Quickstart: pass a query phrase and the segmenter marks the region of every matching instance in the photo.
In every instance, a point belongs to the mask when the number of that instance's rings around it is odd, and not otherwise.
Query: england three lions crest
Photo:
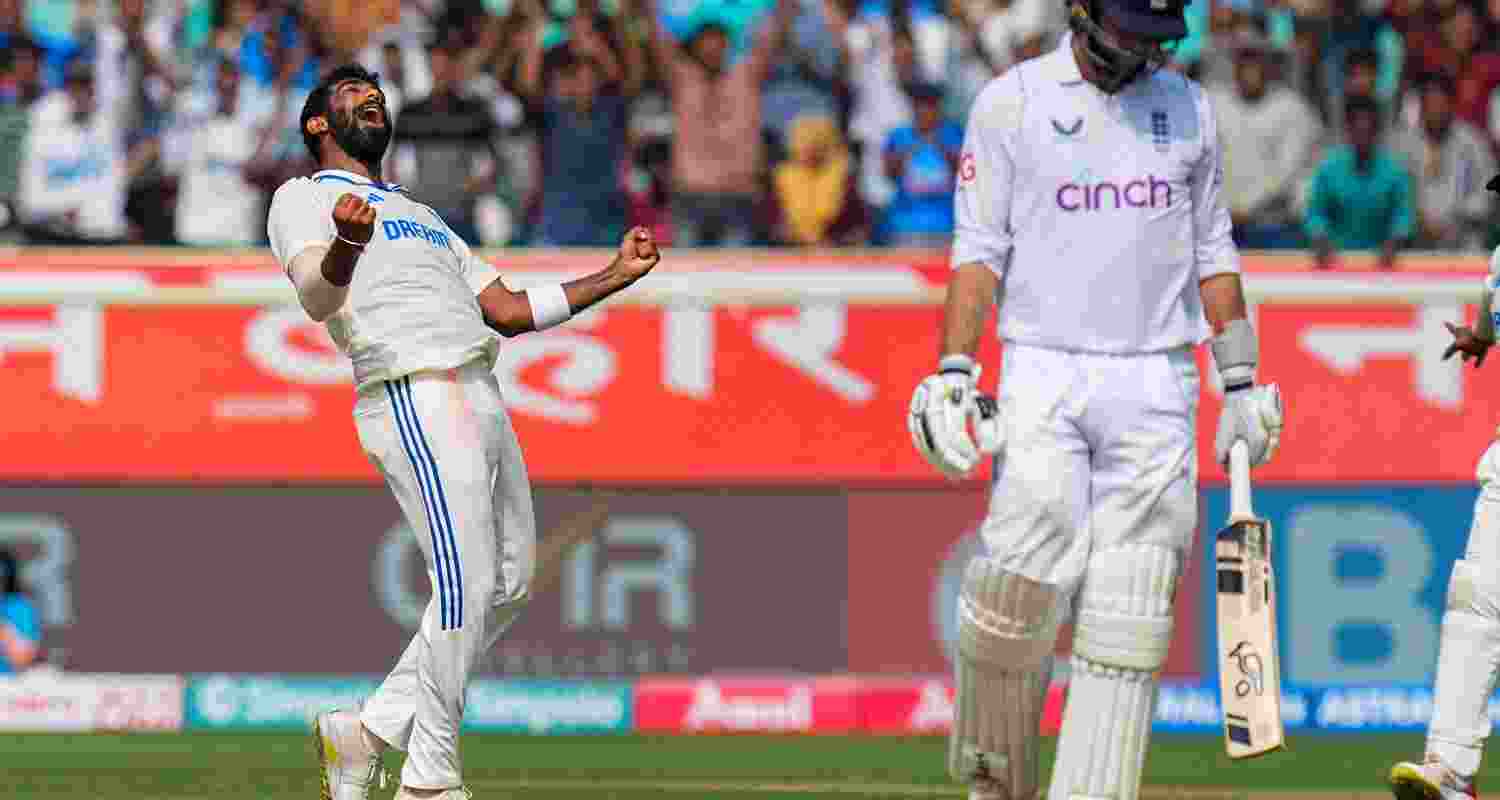
[[[1166,153],[1170,146],[1171,135],[1167,111],[1160,109],[1156,109],[1151,112],[1151,132],[1153,145],[1158,152]]]

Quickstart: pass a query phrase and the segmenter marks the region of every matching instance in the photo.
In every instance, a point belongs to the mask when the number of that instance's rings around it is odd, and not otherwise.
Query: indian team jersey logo
[[[377,192],[372,191],[366,196],[369,203],[378,203],[383,201],[385,197]]]
[[[409,219],[396,218],[381,220],[381,229],[386,239],[393,242],[405,239],[415,239],[422,240],[433,246],[451,250],[451,239],[447,231]]]

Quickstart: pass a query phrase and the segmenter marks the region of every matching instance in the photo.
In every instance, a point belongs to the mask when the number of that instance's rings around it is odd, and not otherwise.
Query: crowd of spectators
[[[1061,0],[626,0],[0,0],[0,227],[8,238],[50,244],[122,243],[230,246],[262,243],[268,192],[287,177],[312,171],[296,121],[307,90],[330,66],[352,59],[381,74],[397,128],[383,174],[441,212],[459,234],[482,246],[604,246],[631,224],[650,225],[662,241],[680,246],[944,245],[951,229],[954,180],[968,107],[986,82],[1013,64],[1053,48],[1067,27]],[[1495,172],[1500,130],[1500,0],[1192,0],[1188,36],[1173,52],[1173,66],[1203,82],[1220,116],[1228,202],[1241,246],[1260,249],[1307,248],[1324,264],[1346,249],[1376,250],[1387,263],[1403,248],[1480,251],[1500,241],[1500,221],[1483,185]]]

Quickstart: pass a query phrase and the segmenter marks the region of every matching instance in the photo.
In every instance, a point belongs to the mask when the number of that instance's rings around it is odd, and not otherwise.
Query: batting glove
[[[908,427],[917,451],[935,468],[950,479],[959,480],[970,474],[983,456],[998,452],[1003,442],[997,402],[992,398],[978,392],[977,384],[981,369],[969,356],[951,355],[941,360],[939,372],[924,379],[915,390],[909,410]],[[972,421],[975,435],[969,434]]]
[[[1219,463],[1227,465],[1231,446],[1237,440],[1244,440],[1248,447],[1251,465],[1260,466],[1270,461],[1278,450],[1283,422],[1283,409],[1279,388],[1274,384],[1241,387],[1232,391],[1227,388],[1215,438],[1215,454]]]

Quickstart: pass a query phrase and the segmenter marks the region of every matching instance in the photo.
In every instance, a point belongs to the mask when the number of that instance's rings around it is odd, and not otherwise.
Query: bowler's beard
[[[332,135],[335,141],[345,153],[376,173],[393,133],[387,115],[386,124],[377,128],[359,125],[353,109],[335,115],[332,127]]]

